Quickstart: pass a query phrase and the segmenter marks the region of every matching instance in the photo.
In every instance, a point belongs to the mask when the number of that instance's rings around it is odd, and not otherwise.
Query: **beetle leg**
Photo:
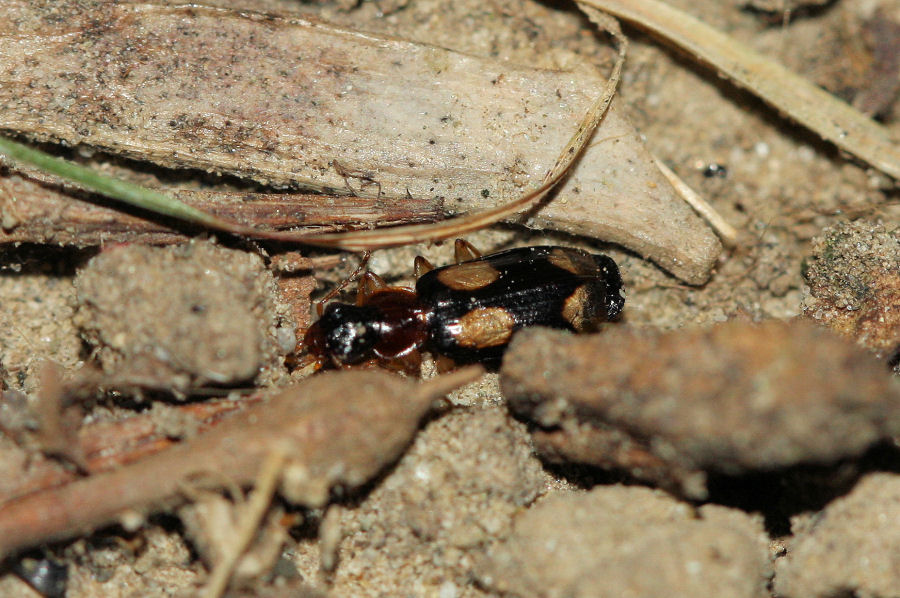
[[[434,360],[436,369],[437,369],[438,373],[443,374],[449,372],[453,370],[457,367],[457,364],[452,358],[440,354],[435,356]]]
[[[305,377],[318,371],[324,367],[327,363],[326,358],[312,355],[308,353],[295,357],[288,362],[292,371],[301,377]]]
[[[388,366],[404,373],[409,376],[419,376],[421,372],[422,357],[420,352],[418,350],[414,350],[406,354],[391,361]]]
[[[424,274],[434,269],[434,266],[428,260],[421,256],[416,256],[414,263],[414,274],[416,279],[420,278]]]
[[[358,287],[356,305],[364,305],[366,302],[376,291],[387,287],[387,284],[380,276],[368,271],[360,278]]]
[[[482,257],[482,253],[475,248],[472,244],[462,239],[456,239],[454,245],[455,259],[456,263],[473,260]]]

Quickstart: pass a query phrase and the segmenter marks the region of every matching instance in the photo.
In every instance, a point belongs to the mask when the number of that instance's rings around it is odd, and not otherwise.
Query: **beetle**
[[[580,332],[596,328],[599,323],[614,319],[623,309],[622,282],[618,267],[610,257],[561,246],[537,246],[510,249],[483,256],[469,243],[457,238],[455,245],[456,264],[437,268],[420,256],[415,259],[415,289],[389,286],[377,275],[367,271],[361,278],[355,304],[330,302],[305,335],[304,344],[320,367],[327,365],[341,367],[373,360],[413,373],[420,363],[420,349],[426,349],[459,363],[479,362],[491,367],[497,367],[513,332],[528,326],[547,326]]]

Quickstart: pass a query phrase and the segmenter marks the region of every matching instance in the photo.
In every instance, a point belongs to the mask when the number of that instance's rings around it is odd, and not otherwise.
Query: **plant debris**
[[[526,67],[392,38],[381,38],[310,19],[280,17],[199,5],[176,6],[67,2],[15,2],[4,8],[13,27],[0,23],[0,52],[9,84],[0,89],[0,127],[39,139],[87,145],[173,168],[195,168],[252,178],[265,184],[299,186],[323,192],[370,194],[384,201],[401,201],[408,196],[444,198],[446,212],[475,211],[500,205],[539,186],[607,83],[584,62],[570,72]],[[618,108],[613,110],[551,203],[529,216],[526,225],[603,238],[630,247],[693,285],[705,282],[722,249],[714,234],[678,197]],[[204,67],[198,72],[179,57],[204,56]],[[32,93],[22,82],[60,90],[50,95]],[[230,60],[234,47],[241,49],[244,69]],[[75,104],[61,99],[71,94],[82,99]],[[88,79],[71,73],[95,73]]]
[[[900,387],[871,355],[816,325],[799,320],[791,322],[771,321],[755,324],[737,321],[709,328],[661,333],[613,326],[599,335],[577,336],[541,329],[528,330],[514,338],[501,370],[501,386],[513,410],[541,426],[534,438],[539,450],[560,458],[625,469],[635,476],[675,488],[692,497],[705,497],[705,471],[732,474],[783,468],[802,463],[826,463],[859,455],[874,443],[900,432]]]
[[[186,502],[185,490],[217,489],[251,484],[272,452],[282,450],[287,461],[281,475],[280,492],[291,503],[319,507],[327,503],[332,487],[354,488],[363,484],[400,455],[410,441],[434,399],[480,375],[482,368],[472,367],[417,385],[398,377],[376,371],[348,371],[324,374],[286,389],[266,403],[239,413],[203,434],[127,466],[27,495],[0,506],[0,558],[28,547],[73,536],[120,521],[127,529],[139,526],[146,514]]]
[[[819,87],[739,42],[688,14],[658,0],[583,0],[583,3],[621,18],[650,31],[673,43],[695,56],[698,60],[716,67],[720,73],[747,89],[797,122],[849,153],[896,179],[900,179],[900,147],[893,142],[888,131],[870,118]]]
[[[24,242],[69,245],[80,247],[126,242],[153,244],[184,242],[184,233],[191,230],[187,224],[115,208],[102,198],[90,196],[88,201],[83,194],[56,180],[12,174],[5,176],[0,171],[0,243]],[[264,231],[309,229],[329,231],[433,221],[443,218],[443,201],[435,197],[424,199],[408,197],[402,202],[390,202],[376,198],[339,195],[319,195],[292,193],[270,193],[182,190],[168,192],[176,199],[219,218]]]
[[[259,403],[262,399],[261,393],[234,399],[224,399],[183,404],[167,405],[158,402],[147,412],[139,414],[125,413],[118,417],[85,423],[76,429],[65,429],[66,436],[73,436],[67,456],[74,455],[79,457],[80,472],[74,470],[66,464],[39,452],[47,450],[41,441],[44,435],[27,403],[14,391],[6,391],[2,396],[0,423],[5,436],[14,438],[15,442],[4,442],[0,447],[0,462],[3,466],[3,474],[0,478],[0,504],[78,479],[81,474],[96,474],[112,470],[169,448],[181,440],[193,437],[224,421],[233,414]],[[27,436],[36,429],[39,437],[33,440]]]

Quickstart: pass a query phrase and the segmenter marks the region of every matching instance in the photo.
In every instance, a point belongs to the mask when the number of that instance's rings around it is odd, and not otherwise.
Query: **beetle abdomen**
[[[581,331],[590,329],[600,322],[614,318],[622,309],[625,301],[620,292],[622,284],[617,266],[611,258],[565,247],[542,246],[507,250],[462,263],[435,269],[421,276],[415,285],[420,302],[429,310],[429,340],[432,349],[459,361],[490,361],[499,359],[513,332],[524,327],[539,325]]]

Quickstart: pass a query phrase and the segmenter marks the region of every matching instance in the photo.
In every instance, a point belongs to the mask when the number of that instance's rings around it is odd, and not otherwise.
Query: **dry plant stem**
[[[655,158],[659,168],[679,194],[716,232],[726,247],[733,248],[737,245],[738,232],[701,196],[689,186],[660,160]]]
[[[252,541],[269,506],[276,490],[287,455],[286,447],[279,446],[274,448],[265,458],[259,475],[254,486],[254,490],[245,506],[235,531],[234,541],[228,546],[228,551],[216,565],[201,593],[202,598],[217,598],[223,594],[227,587],[235,566]]]
[[[900,150],[882,127],[846,103],[780,65],[765,58],[746,46],[692,17],[658,0],[584,0],[584,4],[592,6],[646,29],[680,47],[702,61],[714,66],[719,72],[753,93],[791,118],[847,152],[896,179],[900,179]]]
[[[433,222],[443,218],[442,203],[438,198],[395,200],[388,201],[363,197],[296,194],[214,192],[179,190],[171,193],[173,197],[216,217],[261,230],[285,230],[330,231],[418,222]],[[133,215],[88,201],[20,177],[2,177],[0,181],[0,204],[3,212],[4,228],[0,230],[0,243],[19,242],[52,243],[82,246],[113,242],[133,242],[166,243],[183,241],[184,236],[172,222]]]
[[[326,373],[292,387],[263,405],[243,411],[205,434],[112,472],[86,477],[63,486],[22,497],[0,507],[0,558],[41,543],[68,538],[115,522],[131,512],[145,513],[183,504],[185,484],[200,489],[216,489],[228,484],[250,485],[256,478],[265,459],[273,450],[287,447],[288,460],[281,485],[281,494],[293,503],[319,507],[327,503],[331,486],[358,487],[399,456],[416,432],[420,420],[437,397],[480,376],[484,369],[473,366],[418,384],[378,371],[347,371]]]
[[[234,193],[181,190],[166,193],[101,174],[78,164],[55,157],[34,148],[0,136],[0,163],[4,162],[2,154],[27,165],[23,170],[44,183],[91,191],[159,215],[213,229],[262,238],[277,238],[278,233],[265,229],[310,228],[388,225],[397,223],[439,220],[442,215],[442,201],[437,198],[427,199],[383,200],[376,198],[290,194]],[[85,242],[99,234],[102,241],[115,241],[117,236],[129,233],[158,233],[171,230],[157,223],[119,213],[51,191],[20,178],[15,182],[7,178],[0,178],[0,204],[5,219],[13,219],[8,232],[0,231],[0,241],[24,241]],[[279,240],[296,241],[297,232],[284,232]]]

